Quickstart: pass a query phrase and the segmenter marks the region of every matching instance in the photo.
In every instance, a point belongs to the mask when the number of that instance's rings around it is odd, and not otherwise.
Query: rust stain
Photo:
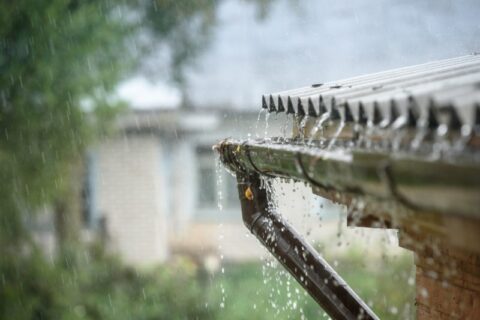
[[[252,190],[251,191],[250,187],[246,187],[248,188],[245,191],[245,195],[246,199],[251,200],[249,201],[253,200],[254,196]]]

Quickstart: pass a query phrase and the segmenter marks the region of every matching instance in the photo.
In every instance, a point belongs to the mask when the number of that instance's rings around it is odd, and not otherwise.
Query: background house
[[[256,260],[268,253],[243,225],[239,204],[235,178],[224,169],[216,159],[212,149],[213,145],[226,137],[251,138],[289,134],[289,118],[269,116],[268,123],[264,112],[214,109],[200,109],[193,112],[187,109],[133,109],[116,121],[116,133],[96,143],[89,151],[86,157],[82,190],[79,194],[82,209],[83,236],[86,241],[102,238],[110,251],[117,254],[128,263],[135,265],[151,265],[164,262],[178,255],[187,255],[209,268],[218,268],[220,260],[235,261]],[[326,239],[335,240],[334,236],[338,231],[338,223],[334,220],[342,209],[327,201],[312,194],[307,186],[290,183],[276,183],[282,196],[278,198],[278,210],[313,240]],[[34,222],[35,237],[46,251],[54,254],[56,245],[54,216],[48,207]],[[324,228],[317,229],[311,227],[320,225]],[[325,229],[325,220],[331,224]]]
[[[85,186],[86,191],[84,220],[88,228],[105,228],[108,246],[131,263],[144,264],[163,262],[174,254],[181,253],[207,260],[212,254],[216,257],[222,255],[229,259],[239,259],[260,255],[263,251],[252,238],[245,238],[246,229],[242,225],[235,181],[223,168],[218,167],[211,147],[222,138],[235,134],[247,136],[255,131],[258,116],[258,112],[232,112],[226,113],[221,110],[203,110],[193,113],[186,110],[157,110],[132,111],[118,121],[118,134],[102,141],[89,153],[87,176]]]

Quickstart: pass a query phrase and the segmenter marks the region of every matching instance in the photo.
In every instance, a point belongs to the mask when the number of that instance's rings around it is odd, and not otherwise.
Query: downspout
[[[268,195],[266,189],[260,186],[260,177],[257,173],[237,172],[238,189],[242,212],[242,217],[246,226],[275,257],[295,278],[332,319],[379,319],[373,312],[313,248],[285,221],[279,215],[268,208]]]

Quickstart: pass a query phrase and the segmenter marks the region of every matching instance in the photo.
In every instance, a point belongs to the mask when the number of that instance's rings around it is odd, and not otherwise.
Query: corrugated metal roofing
[[[262,96],[262,107],[272,112],[281,112],[318,117],[328,112],[341,114],[344,121],[354,121],[360,123],[391,124],[400,117],[406,118],[410,126],[426,126],[433,127],[438,126],[439,122],[445,122],[450,128],[459,129],[465,124],[472,128],[480,128],[480,54],[474,54],[465,56],[371,74],[328,83],[313,84],[307,87],[270,94]]]

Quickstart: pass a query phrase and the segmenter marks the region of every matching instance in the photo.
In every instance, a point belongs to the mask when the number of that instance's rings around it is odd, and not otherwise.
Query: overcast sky
[[[242,1],[232,0],[224,2],[219,9],[219,23],[214,32],[212,44],[199,59],[196,68],[187,75],[190,99],[196,107],[206,107],[259,108],[261,95],[266,93],[398,67],[467,54],[480,50],[480,0],[438,0],[434,1],[408,0],[399,1],[393,0],[306,1],[278,0],[265,20],[258,20],[255,7]],[[179,102],[178,91],[160,82],[153,84],[141,77],[137,77],[120,86],[120,95],[136,107],[158,107],[173,106]]]

